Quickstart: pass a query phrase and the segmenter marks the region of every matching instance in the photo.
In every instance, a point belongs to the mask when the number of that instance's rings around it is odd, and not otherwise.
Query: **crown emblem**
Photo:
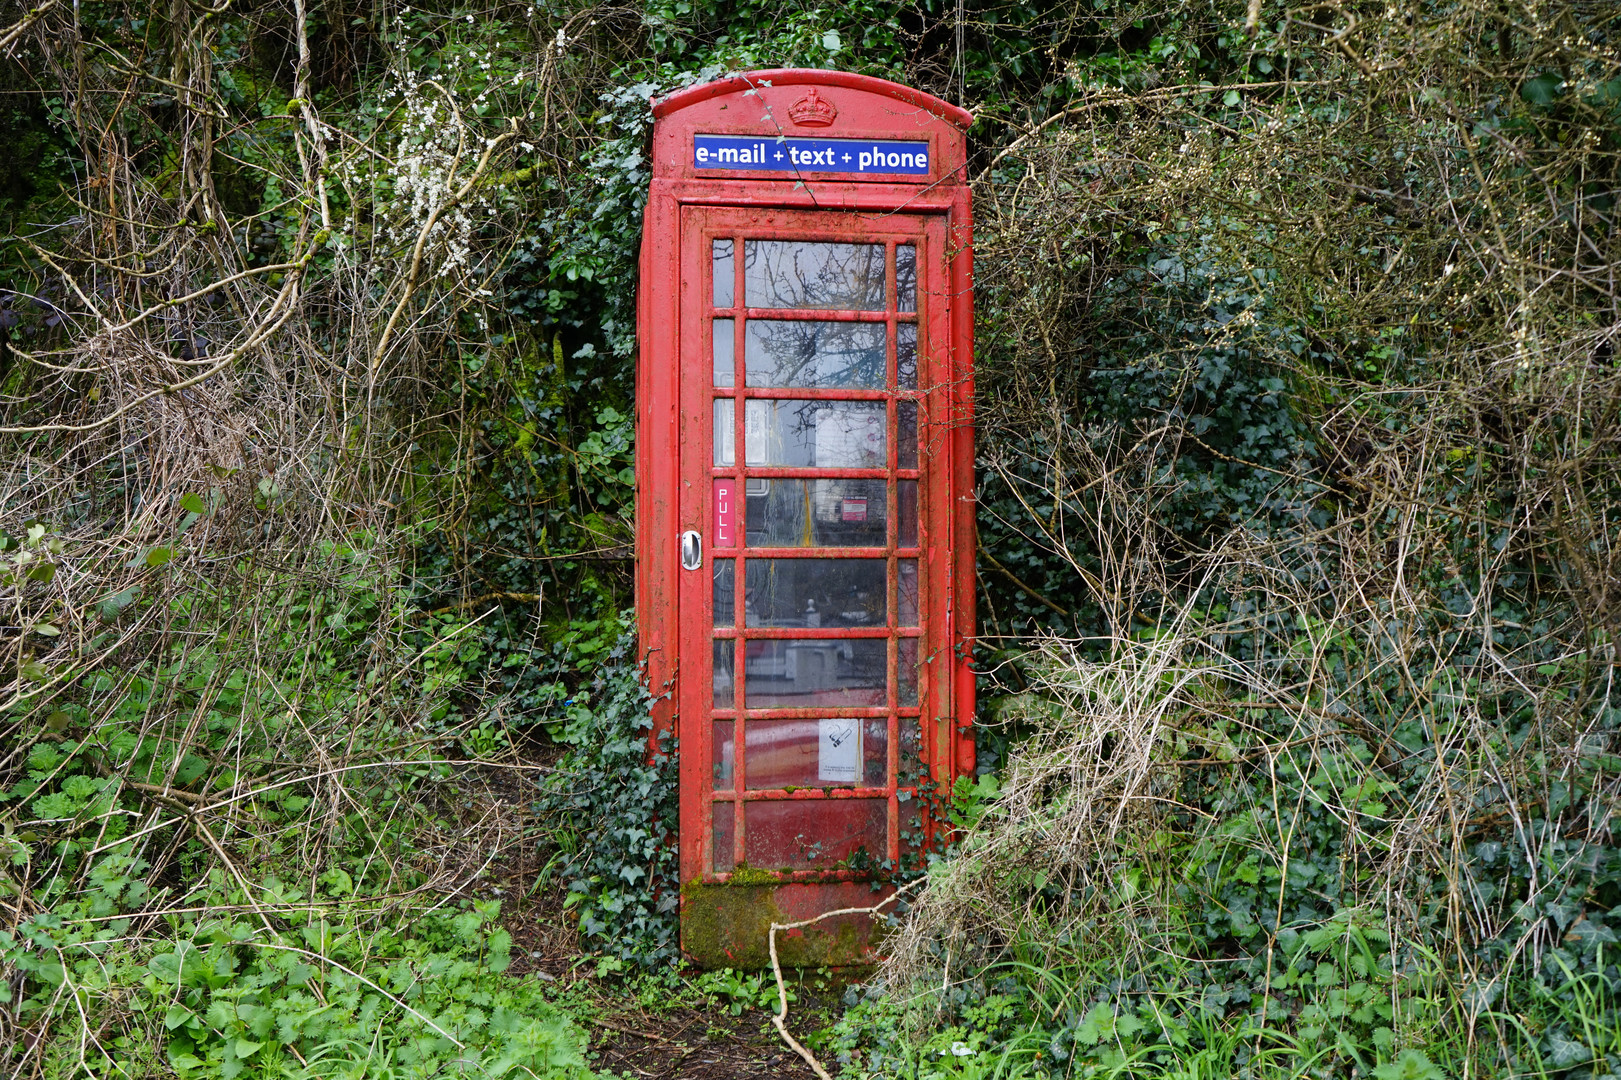
[[[837,109],[831,103],[821,99],[816,88],[812,87],[805,96],[793,104],[788,111],[788,116],[797,126],[824,127],[831,125],[837,116]]]

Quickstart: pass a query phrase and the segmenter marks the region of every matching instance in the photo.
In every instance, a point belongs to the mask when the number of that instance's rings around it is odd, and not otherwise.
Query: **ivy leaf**
[[[121,612],[132,604],[138,596],[140,591],[138,586],[132,586],[103,600],[98,606],[98,612],[103,621],[109,622],[115,620]]]
[[[334,867],[321,875],[317,880],[326,887],[331,895],[339,897],[354,894],[354,884],[350,875],[341,868]]]
[[[1562,1069],[1587,1061],[1593,1056],[1591,1050],[1586,1044],[1571,1038],[1565,1032],[1551,1031],[1548,1037],[1551,1063],[1556,1067]]]
[[[1544,106],[1552,104],[1558,97],[1564,81],[1559,75],[1551,72],[1544,72],[1522,83],[1520,91],[1521,97],[1530,104]]]

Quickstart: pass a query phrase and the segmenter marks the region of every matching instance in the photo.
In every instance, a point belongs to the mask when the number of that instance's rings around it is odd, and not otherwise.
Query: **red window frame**
[[[737,499],[735,548],[717,547],[713,524],[704,531],[703,570],[681,572],[680,590],[682,670],[678,706],[682,754],[711,763],[714,721],[733,720],[734,759],[731,790],[716,790],[712,771],[701,771],[699,791],[682,791],[683,879],[726,884],[733,872],[716,870],[715,815],[731,813],[733,851],[721,864],[744,865],[748,843],[745,804],[752,802],[886,799],[886,850],[867,854],[892,868],[926,847],[936,826],[925,810],[928,782],[950,771],[949,739],[923,723],[950,686],[928,676],[951,668],[934,655],[949,638],[946,605],[924,568],[950,535],[949,500],[937,498],[950,469],[949,425],[951,380],[944,252],[946,225],[938,216],[844,214],[825,211],[761,211],[718,207],[687,207],[682,210],[682,322],[680,340],[680,498],[703,504],[682,507],[681,518],[713,523],[715,482],[730,482],[734,500],[749,478],[884,480],[888,501],[884,547],[747,547],[747,499]],[[747,644],[734,645],[732,707],[713,705],[713,641],[864,639],[887,641],[885,705],[747,708]],[[886,467],[882,469],[764,466],[747,463],[746,407],[733,406],[732,465],[715,465],[713,455],[715,399],[870,401],[886,404]],[[888,759],[884,786],[749,789],[746,721],[826,717],[886,719]],[[744,243],[753,239],[848,242],[885,245],[885,309],[879,312],[745,307]],[[751,559],[885,559],[888,618],[884,627],[745,627],[746,566]],[[885,388],[881,389],[760,388],[746,386],[746,334],[749,319],[866,322],[885,326]],[[730,627],[713,627],[712,586],[715,559],[732,560],[735,604]],[[917,311],[898,311],[895,249],[906,244],[916,245]],[[734,370],[731,387],[714,387],[712,329],[718,320],[731,320]],[[900,628],[898,585],[900,559],[918,560],[918,626]],[[713,241],[732,240],[733,307],[714,308]],[[917,325],[917,390],[900,390],[897,375],[897,326]],[[919,640],[918,702],[900,705],[899,656],[902,638]],[[899,547],[899,480],[916,481],[918,543]],[[897,418],[903,401],[917,404],[917,467],[901,468]],[[782,881],[864,880],[871,870],[755,868],[771,870]],[[916,721],[919,782],[901,783],[901,726]],[[903,854],[902,831],[925,834]],[[815,837],[818,817],[807,804],[806,832]]]

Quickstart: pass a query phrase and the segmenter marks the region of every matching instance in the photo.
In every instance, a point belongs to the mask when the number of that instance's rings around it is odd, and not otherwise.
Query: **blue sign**
[[[791,137],[760,137],[698,134],[694,136],[693,161],[694,168],[782,172],[792,174],[805,172],[902,175],[924,176],[930,172],[930,143]]]

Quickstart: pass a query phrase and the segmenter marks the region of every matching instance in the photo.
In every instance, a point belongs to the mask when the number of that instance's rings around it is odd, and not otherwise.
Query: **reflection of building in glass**
[[[746,543],[752,547],[882,547],[887,541],[887,494],[885,481],[873,479],[835,479],[815,480],[751,478],[745,481],[747,520]]]
[[[887,439],[883,401],[748,400],[745,404],[745,442],[746,464],[754,466],[837,468],[884,468],[887,464]],[[731,398],[716,399],[715,425],[718,432],[730,422],[733,407]],[[723,432],[717,440],[717,464],[731,464]]]
[[[749,559],[746,572],[745,618],[747,627],[825,627],[886,625],[888,616],[886,560],[878,558],[842,559]]]
[[[777,639],[749,641],[746,646],[746,708],[881,706],[887,703],[887,641],[880,639]]]

